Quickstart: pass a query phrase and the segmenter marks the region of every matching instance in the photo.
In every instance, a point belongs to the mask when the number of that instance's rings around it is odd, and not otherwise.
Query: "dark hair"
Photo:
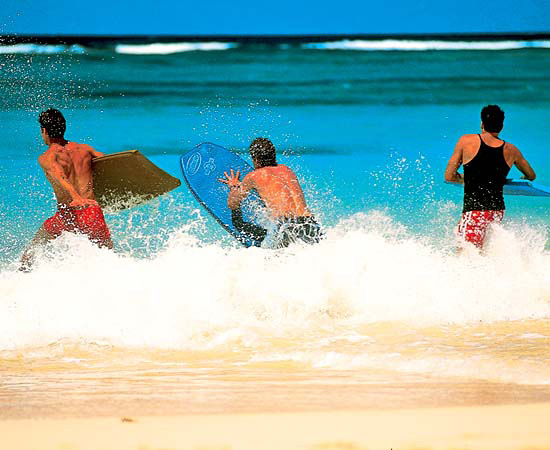
[[[497,105],[487,105],[482,109],[481,114],[481,120],[483,124],[485,131],[499,133],[502,129],[505,116],[504,111]]]
[[[63,138],[66,128],[66,121],[63,115],[60,111],[56,109],[51,108],[47,110],[40,113],[38,121],[41,127],[45,129],[47,133],[50,138]]]
[[[273,144],[269,139],[265,138],[256,138],[251,144],[249,148],[250,154],[253,159],[259,167],[259,168],[267,166],[277,166],[276,157],[276,150]]]

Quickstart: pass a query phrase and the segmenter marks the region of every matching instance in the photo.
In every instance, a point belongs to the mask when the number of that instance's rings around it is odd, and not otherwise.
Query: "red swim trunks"
[[[54,216],[48,219],[44,222],[43,227],[47,233],[54,237],[58,237],[63,231],[85,234],[91,241],[100,245],[106,244],[110,237],[110,233],[105,221],[101,208],[97,205],[92,205],[82,209],[67,207],[60,207]]]
[[[504,210],[483,210],[481,211],[470,211],[464,212],[458,226],[458,234],[462,239],[475,245],[477,248],[482,248],[488,226],[492,223],[497,223],[501,222],[504,216]]]

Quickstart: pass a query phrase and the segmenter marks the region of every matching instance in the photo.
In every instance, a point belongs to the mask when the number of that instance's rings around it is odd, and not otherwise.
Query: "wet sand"
[[[420,408],[412,409],[282,413],[120,417],[73,419],[11,419],[0,422],[1,449],[17,450],[173,450],[186,449],[209,450],[305,450],[355,450],[378,449],[410,450],[431,449],[524,449],[535,450],[550,449],[550,428],[547,421],[550,416],[550,403],[535,404],[441,408]]]

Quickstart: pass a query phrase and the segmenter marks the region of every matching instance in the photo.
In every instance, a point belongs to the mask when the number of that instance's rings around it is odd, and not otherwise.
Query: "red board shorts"
[[[43,227],[48,234],[54,237],[58,237],[63,231],[85,234],[91,241],[100,245],[105,244],[110,240],[110,233],[105,221],[101,208],[97,205],[91,205],[83,208],[60,207],[54,216],[48,219],[44,222]]]
[[[488,226],[492,223],[497,223],[501,222],[504,216],[504,210],[483,210],[479,211],[468,211],[463,213],[458,225],[458,234],[462,239],[475,245],[476,247],[481,248],[483,245]]]

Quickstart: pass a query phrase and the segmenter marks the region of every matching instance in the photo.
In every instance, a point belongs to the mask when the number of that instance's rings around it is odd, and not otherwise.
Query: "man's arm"
[[[514,165],[522,172],[523,176],[522,178],[527,179],[531,181],[535,180],[536,176],[534,171],[528,162],[523,156],[521,152],[516,147],[511,144],[508,144],[512,146],[512,150],[514,151],[515,155],[514,161]]]
[[[246,197],[250,191],[250,190],[254,188],[254,182],[252,172],[244,177],[242,181],[237,186],[233,187],[230,186],[230,191],[228,197],[228,207],[232,210],[238,209],[240,207],[241,203]]]
[[[89,146],[90,153],[92,156],[92,158],[95,158],[104,156],[104,153],[97,151],[93,148],[94,147]]]
[[[228,185],[230,190],[228,196],[228,206],[231,210],[235,210],[239,208],[241,203],[248,194],[249,191],[254,188],[254,181],[253,172],[245,176],[242,181],[239,181],[240,171],[234,172],[232,168],[229,173],[223,172],[226,178],[218,180]]]
[[[458,173],[458,168],[462,165],[463,157],[463,136],[458,141],[456,145],[452,155],[450,158],[445,171],[445,180],[449,182],[464,183],[464,180],[462,175]]]

